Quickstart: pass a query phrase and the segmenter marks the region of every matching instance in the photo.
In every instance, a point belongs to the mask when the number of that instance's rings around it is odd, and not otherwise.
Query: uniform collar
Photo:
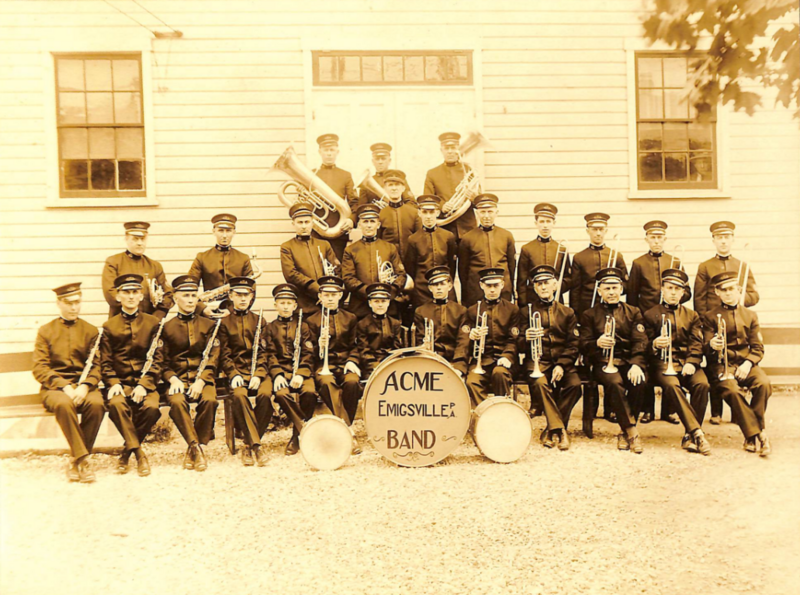
[[[620,307],[621,302],[618,302],[614,304],[606,303],[607,302],[602,302],[605,308],[609,310],[615,310]]]
[[[494,225],[487,227],[480,225],[480,229],[486,232],[490,232],[494,229]]]
[[[133,260],[140,260],[142,257],[142,255],[138,255],[134,254],[127,250],[126,249],[125,253],[127,257]]]
[[[648,253],[651,256],[655,258],[659,258],[664,255],[663,251],[659,253],[656,253],[650,250]]]
[[[280,322],[284,323],[288,323],[292,320],[293,316],[285,317],[278,315],[277,320]]]
[[[541,304],[544,307],[548,308],[553,305],[555,300],[553,299],[546,301],[541,298],[536,293],[536,299],[540,305]],[[555,297],[554,295],[553,298]]]
[[[434,225],[434,226],[430,228],[426,227],[423,224],[423,230],[429,233],[432,233],[436,231],[437,227],[437,225]]]
[[[590,243],[589,248],[593,250],[600,251],[604,250],[605,244],[598,246]]]
[[[671,305],[666,302],[665,301],[662,305],[666,310],[675,311],[679,308],[680,304]]]
[[[396,209],[402,207],[404,203],[401,196],[401,198],[398,202],[394,202],[390,200],[388,202],[388,206],[389,206]]]
[[[379,315],[373,312],[372,311],[372,315],[373,319],[378,320],[384,320],[386,317],[387,319],[387,314],[385,314]]]
[[[328,310],[328,312],[331,316],[335,316],[339,311],[338,307],[336,310],[332,309]]]
[[[138,309],[132,313],[128,313],[123,310],[121,310],[121,314],[124,320],[131,321],[137,318],[139,314],[139,310]]]
[[[362,239],[365,243],[370,243],[374,242],[378,239],[376,234],[376,236],[371,237],[363,236]]]
[[[731,306],[726,304],[723,302],[721,302],[721,305],[723,308],[724,309],[732,311],[736,310],[738,308],[738,304],[735,304]]]
[[[725,261],[731,258],[731,255],[724,256],[717,254],[715,254],[715,258],[716,258],[719,260]]]
[[[448,298],[446,297],[442,299],[435,299],[435,298],[432,300],[434,304],[441,306],[442,305],[446,305],[448,302]]]
[[[537,241],[539,241],[541,243],[548,243],[550,242],[552,238],[545,238],[540,235],[538,236],[537,237]]]
[[[215,249],[220,252],[227,252],[231,250],[232,246],[228,245],[229,246],[222,246],[216,243],[215,248]]]
[[[184,321],[188,321],[193,320],[196,316],[194,312],[193,312],[189,314],[185,314],[179,311],[177,314],[178,319]]]
[[[77,321],[77,319],[73,320],[67,320],[63,317],[59,317],[59,319],[62,323],[63,324],[68,327],[75,325]]]
[[[336,168],[336,166],[335,164],[329,165],[325,164],[321,164],[320,169],[324,169],[331,170]]]
[[[296,239],[299,241],[307,242],[308,241],[311,239],[311,235],[305,236],[296,235]]]
[[[488,299],[484,297],[483,302],[488,306],[495,306],[499,304],[501,298],[499,298],[495,300],[488,300]]]
[[[247,315],[250,311],[250,309],[249,308],[245,310],[239,310],[234,308],[233,310],[233,314],[239,316],[243,317]]]
[[[460,165],[460,161],[458,161],[451,163],[447,163],[445,160],[444,164],[445,166],[450,167],[454,167]]]

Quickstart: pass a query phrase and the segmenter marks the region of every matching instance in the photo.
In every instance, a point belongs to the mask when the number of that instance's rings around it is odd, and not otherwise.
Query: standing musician
[[[372,176],[378,184],[385,188],[385,177],[388,171],[390,171],[392,146],[387,143],[379,142],[370,146],[370,150],[372,155],[372,163],[376,173]],[[359,194],[362,203],[366,202],[371,203],[380,202],[382,198],[364,186],[359,187]],[[414,197],[406,180],[404,190],[402,193],[403,202],[413,201]]]
[[[528,243],[521,249],[517,271],[517,279],[516,283],[518,303],[521,309],[535,299],[533,286],[529,281],[529,272],[539,265],[548,265],[555,268],[557,282],[561,281],[564,290],[568,287],[572,269],[566,246],[553,239],[552,234],[558,210],[556,206],[549,203],[539,203],[534,208],[535,221],[538,231],[538,235],[536,239]],[[559,301],[563,302],[563,289],[559,295]]]
[[[427,270],[425,274],[426,284],[433,297],[432,301],[427,301],[416,309],[414,324],[417,345],[425,345],[427,340],[428,347],[432,346],[432,350],[449,362],[453,361],[460,323],[467,309],[449,296],[453,295],[453,283],[451,269],[447,266],[437,266]]]
[[[468,308],[461,319],[454,357],[454,369],[466,378],[466,384],[474,406],[479,405],[491,392],[496,396],[509,396],[512,383],[512,374],[511,369],[517,357],[517,342],[519,335],[518,320],[519,308],[502,296],[506,271],[501,268],[487,268],[480,271],[480,286],[484,294],[483,299]]]
[[[176,277],[172,284],[178,309],[177,315],[165,324],[162,335],[164,354],[163,380],[168,384],[167,400],[170,406],[170,416],[189,447],[183,462],[184,469],[202,471],[207,469],[207,461],[202,449],[214,436],[214,422],[218,404],[216,394],[215,378],[220,352],[220,342],[218,331],[221,320],[214,321],[196,314],[199,285],[198,279],[188,275]],[[190,409],[190,402],[197,402],[196,416],[193,424]]]
[[[100,379],[97,328],[79,317],[82,297],[80,281],[54,288],[60,316],[40,328],[36,337],[33,355],[33,376],[41,385],[40,395],[44,408],[55,415],[56,420],[69,444],[72,457],[67,473],[69,481],[87,483],[95,482],[95,476],[89,466],[88,460],[105,413],[102,394],[96,389]]]
[[[137,471],[140,476],[150,475],[150,466],[141,444],[161,416],[159,405],[160,396],[156,389],[161,376],[163,353],[159,345],[165,320],[140,311],[139,306],[144,297],[142,276],[137,274],[125,274],[116,278],[114,283],[116,298],[121,306],[121,312],[108,320],[104,325],[104,333],[100,345],[100,360],[103,382],[107,389],[109,416],[124,439],[124,450],[118,461],[117,471],[124,474],[129,471],[130,454],[135,454],[137,461]]]
[[[406,186],[406,174],[399,170],[388,170],[384,177],[384,185],[389,198],[388,205],[380,210],[379,218],[381,226],[378,234],[380,238],[397,246],[400,256],[404,260],[409,244],[409,237],[421,227],[418,205],[415,201],[403,202],[403,192]]]
[[[697,313],[681,304],[685,297],[689,281],[688,275],[682,270],[675,268],[661,271],[661,291],[663,299],[644,313],[644,321],[651,349],[648,350],[650,363],[650,384],[661,387],[663,401],[669,401],[677,411],[685,430],[681,445],[683,449],[709,455],[712,451],[701,428],[709,397],[709,383],[705,373],[700,366],[703,353],[703,340],[702,321]],[[691,400],[687,400],[684,388],[690,392]]]
[[[221,346],[221,368],[229,382],[232,390],[232,409],[236,426],[242,431],[245,445],[241,450],[243,465],[264,467],[267,462],[267,455],[261,447],[261,438],[272,417],[273,409],[271,398],[273,381],[267,376],[267,351],[262,344],[266,329],[266,323],[260,315],[250,311],[255,298],[255,280],[248,277],[234,277],[229,280],[230,288],[229,297],[232,307],[231,315],[222,319],[219,335]],[[248,398],[255,395],[255,409]]]
[[[428,286],[427,274],[432,268],[444,266],[448,268],[451,279],[455,272],[457,250],[455,236],[450,232],[437,226],[437,220],[441,212],[441,198],[431,195],[421,195],[417,200],[421,225],[419,229],[408,238],[408,246],[405,254],[404,263],[406,271],[413,282],[414,286],[411,292],[412,303],[418,308],[432,299],[432,293]],[[450,299],[455,301],[456,297],[451,282]]]
[[[280,250],[281,267],[285,281],[295,286],[297,305],[308,317],[318,310],[319,278],[327,274],[339,274],[340,262],[328,241],[312,236],[313,222],[313,213],[308,203],[298,202],[290,207],[289,212],[296,236],[281,245]]]
[[[593,376],[597,383],[603,386],[607,404],[614,408],[622,433],[618,435],[618,450],[630,450],[639,455],[644,450],[637,426],[638,409],[645,380],[645,352],[647,348],[647,338],[640,309],[620,301],[623,289],[624,271],[613,267],[601,269],[597,274],[599,300],[595,306],[583,312],[580,319],[580,349],[587,362],[593,365]]]
[[[299,291],[293,284],[278,284],[272,291],[278,317],[268,324],[266,330],[266,351],[268,355],[268,368],[273,384],[275,400],[293,424],[292,436],[285,449],[285,454],[289,456],[297,453],[299,449],[299,433],[303,426],[303,422],[310,419],[313,415],[317,400],[316,390],[312,376],[312,368],[317,348],[314,344],[307,317],[303,308],[297,314]],[[267,424],[259,427],[262,434]]]
[[[366,287],[371,315],[363,318],[357,323],[356,334],[358,365],[361,372],[361,377],[365,379],[369,377],[377,366],[394,350],[402,348],[400,321],[387,315],[391,299],[392,286],[385,283],[375,283]]]
[[[493,194],[483,193],[474,198],[473,205],[480,223],[479,227],[463,235],[459,246],[458,259],[459,277],[462,284],[462,296],[461,303],[468,308],[478,302],[483,296],[480,285],[480,271],[486,268],[501,268],[504,274],[504,286],[502,297],[508,301],[513,301],[513,280],[515,275],[516,251],[513,235],[507,230],[495,225],[495,220],[498,214],[498,197]]]
[[[149,223],[136,221],[124,223],[127,251],[108,257],[105,262],[102,277],[102,287],[104,296],[109,306],[109,318],[120,313],[121,307],[116,298],[115,279],[124,274],[139,274],[144,278],[143,289],[144,298],[139,305],[140,311],[163,318],[174,304],[172,291],[167,282],[162,265],[157,261],[151,259],[144,254],[147,242]]]
[[[765,351],[757,314],[740,304],[742,294],[740,283],[741,277],[734,271],[725,271],[714,276],[710,281],[721,303],[706,314],[703,319],[704,339],[708,347],[706,352],[712,395],[725,400],[731,408],[733,416],[745,437],[744,449],[748,452],[758,452],[763,458],[771,454],[771,446],[765,430],[765,413],[772,390],[769,378],[759,366]],[[745,399],[744,388],[748,388],[752,396],[750,403]]]
[[[545,447],[551,448],[557,444],[560,450],[567,450],[571,446],[567,428],[572,410],[580,397],[581,382],[574,365],[578,355],[579,334],[576,317],[572,309],[555,300],[558,281],[556,269],[550,265],[544,264],[533,267],[528,278],[533,290],[530,304],[520,309],[520,327],[524,329],[524,335],[520,336],[519,349],[525,356],[524,377],[529,386],[532,410],[538,403],[542,406],[547,422],[543,443]]]
[[[440,149],[444,159],[443,163],[427,172],[424,187],[423,194],[437,195],[446,202],[452,197],[456,189],[465,176],[472,168],[461,159],[459,148],[460,134],[453,132],[447,132],[439,135]],[[458,243],[465,234],[477,227],[475,215],[469,208],[465,213],[453,222],[445,226],[447,230],[454,234]]]

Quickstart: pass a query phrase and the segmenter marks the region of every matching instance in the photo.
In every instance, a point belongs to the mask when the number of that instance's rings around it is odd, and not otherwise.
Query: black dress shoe
[[[676,425],[681,423],[679,416],[675,413],[672,413],[664,420],[671,424],[675,424]]]
[[[149,462],[143,450],[140,448],[135,452],[137,460],[137,471],[139,476],[144,477],[149,476],[151,472]]]
[[[653,415],[649,413],[644,413],[641,418],[640,423],[645,424],[651,423],[653,420]]]
[[[553,448],[556,444],[554,437],[554,433],[552,432],[546,431],[546,436],[542,443],[543,446],[547,448]]]
[[[76,462],[71,462],[67,470],[67,477],[70,482],[80,482],[80,476]]]
[[[567,430],[562,428],[560,435],[560,439],[558,445],[559,450],[564,451],[569,450],[571,442]]]
[[[539,438],[540,442],[543,443],[548,439],[548,432],[546,428],[541,431]]]
[[[594,439],[593,426],[593,419],[584,417],[582,421],[582,430],[585,436],[590,439]]]
[[[183,468],[187,470],[193,470],[195,466],[195,451],[193,447],[189,446],[185,455],[183,462]]]
[[[128,450],[124,450],[118,460],[117,471],[121,474],[127,474],[130,469],[130,458],[132,451]]]
[[[293,435],[289,442],[287,444],[285,448],[285,456],[291,456],[297,454],[299,451],[299,436]]]
[[[91,483],[95,482],[96,478],[94,472],[90,468],[88,460],[83,459],[78,465],[78,470],[81,483]]]
[[[535,418],[536,417],[542,416],[543,413],[541,409],[537,408],[534,408],[531,413],[531,417]]]
[[[258,467],[263,467],[267,465],[268,459],[267,455],[262,446],[254,446],[253,449],[256,463]]]
[[[201,472],[205,471],[207,468],[207,461],[205,456],[200,445],[194,447],[196,452],[195,457],[195,470]]]
[[[242,461],[244,466],[253,466],[254,462],[253,455],[251,447],[247,446],[243,446],[241,450],[241,455]]]
[[[713,425],[720,425],[721,421],[721,417],[719,416],[713,416],[709,419],[709,423]]]

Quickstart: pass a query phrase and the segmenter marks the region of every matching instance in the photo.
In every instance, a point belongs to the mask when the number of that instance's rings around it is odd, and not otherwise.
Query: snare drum
[[[319,415],[305,422],[299,436],[300,451],[304,459],[312,468],[320,470],[333,470],[337,469],[346,463],[351,454],[353,446],[353,437],[350,429],[342,419],[333,415]]]
[[[530,444],[532,436],[531,420],[527,411],[513,399],[504,397],[495,397],[484,400],[475,410],[472,427],[473,438],[481,453],[493,461],[503,463],[509,463],[515,461],[524,455]]]

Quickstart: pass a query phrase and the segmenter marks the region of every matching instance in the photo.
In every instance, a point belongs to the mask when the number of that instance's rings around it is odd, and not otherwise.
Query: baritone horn
[[[661,337],[666,338],[669,342],[669,346],[661,350],[661,360],[667,363],[667,367],[663,374],[667,376],[676,376],[677,372],[674,367],[673,358],[672,329],[672,324],[671,320],[667,319],[666,315],[662,314],[662,320]]]
[[[603,366],[603,372],[610,374],[618,372],[618,368],[614,364],[614,350],[615,344],[612,344],[611,348],[602,350],[608,357],[608,362],[604,368]],[[615,331],[616,323],[613,316],[607,316],[605,325],[604,334],[610,337],[615,342]]]
[[[366,169],[354,184],[356,188],[363,188],[369,191],[378,197],[378,199],[372,202],[381,209],[387,207],[390,199],[387,193],[381,184],[377,182],[372,174],[370,169]]]
[[[292,179],[284,182],[277,192],[278,198],[287,208],[298,202],[305,202],[313,207],[313,228],[324,238],[335,238],[342,235],[346,221],[350,220],[352,212],[346,200],[342,198],[302,162],[297,156],[293,147],[289,146],[278,159],[270,171],[279,171]],[[339,222],[331,228],[326,221],[327,217],[335,210],[339,215]],[[297,194],[294,200],[289,194]]]
[[[481,182],[476,173],[473,169],[467,170],[464,164],[463,159],[467,154],[479,147],[492,148],[491,144],[479,131],[473,131],[468,134],[459,146],[460,162],[464,177],[459,183],[450,199],[443,205],[441,217],[438,221],[438,225],[446,225],[458,219],[471,208],[473,198],[482,192]]]

